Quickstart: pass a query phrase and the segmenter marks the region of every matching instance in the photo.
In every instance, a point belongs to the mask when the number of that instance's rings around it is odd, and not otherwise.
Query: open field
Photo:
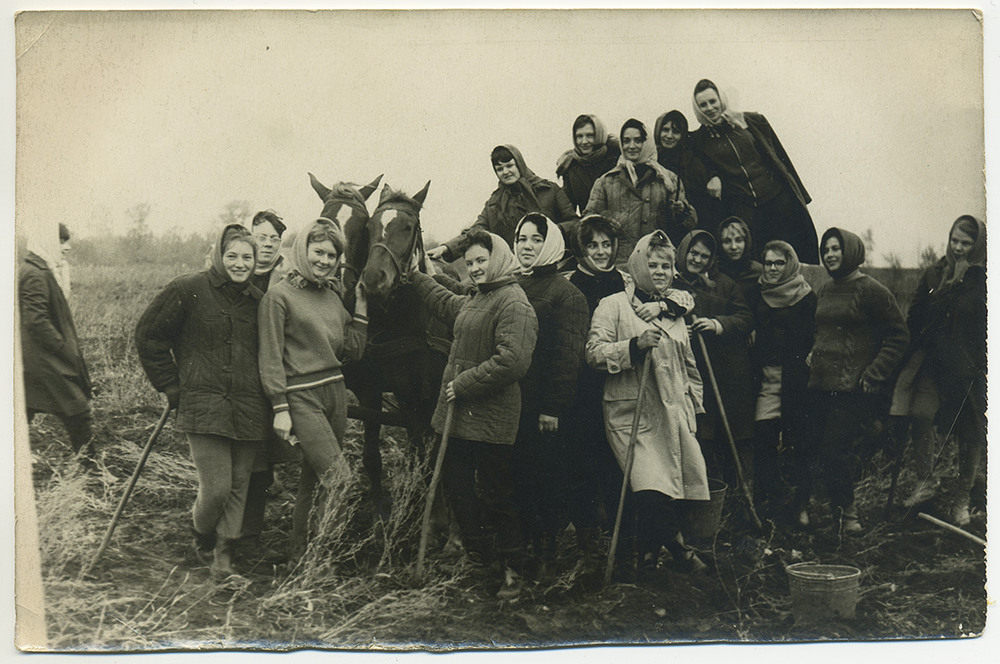
[[[985,625],[985,552],[978,545],[930,525],[899,507],[883,518],[891,458],[882,452],[873,453],[857,493],[865,534],[843,539],[823,503],[816,504],[817,526],[806,532],[768,526],[764,535],[751,532],[737,493],[730,492],[718,537],[701,548],[713,563],[710,573],[695,578],[667,565],[644,584],[619,583],[603,587],[599,575],[580,573],[567,534],[563,539],[560,573],[552,582],[532,587],[515,602],[498,602],[495,587],[440,538],[431,545],[427,581],[417,585],[413,577],[426,467],[406,447],[400,430],[384,431],[387,486],[394,502],[391,516],[380,521],[363,499],[358,423],[350,422],[346,451],[358,475],[345,479],[334,499],[339,507],[298,567],[289,573],[261,565],[241,568],[251,584],[234,590],[217,585],[195,559],[188,532],[196,482],[184,439],[169,422],[153,452],[109,548],[89,579],[78,580],[79,569],[93,556],[163,403],[147,384],[136,359],[131,336],[136,319],[152,297],[177,272],[162,266],[74,266],[74,316],[99,394],[93,401],[102,472],[81,473],[71,459],[65,433],[55,417],[37,417],[31,433],[50,647],[57,650],[270,647],[430,648],[532,646],[593,642],[778,641],[955,637],[980,633]],[[784,567],[789,563],[813,560],[854,565],[863,571],[856,617],[815,626],[795,625]],[[264,541],[282,550],[290,524],[297,469],[284,464],[272,492]],[[968,530],[984,538],[986,516],[980,503]],[[954,444],[941,454],[946,476],[955,475]],[[947,500],[943,498],[923,509],[947,519]],[[915,480],[904,470],[898,495],[906,494]],[[898,275],[904,291],[913,287],[914,273]]]

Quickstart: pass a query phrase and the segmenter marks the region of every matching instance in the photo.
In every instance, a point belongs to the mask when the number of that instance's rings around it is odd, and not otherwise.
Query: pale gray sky
[[[799,12],[630,11],[626,12],[328,12],[68,13],[21,15],[16,26],[18,115],[17,220],[21,225],[63,219],[80,237],[127,229],[127,208],[147,201],[153,227],[188,232],[212,227],[227,202],[244,198],[254,209],[275,208],[294,228],[317,215],[321,206],[305,175],[310,170],[327,184],[341,179],[364,183],[383,172],[386,182],[412,193],[432,180],[423,219],[426,232],[442,240],[471,223],[496,185],[488,153],[498,143],[515,143],[537,174],[554,180],[555,159],[571,145],[570,126],[578,113],[596,113],[615,134],[628,116],[651,124],[661,112],[679,108],[696,128],[690,94],[697,79],[710,77],[727,92],[732,108],[764,112],[777,132],[814,200],[810,207],[819,232],[832,225],[875,232],[877,264],[891,250],[911,265],[928,242],[941,250],[950,221],[964,212],[985,216],[982,27],[971,11],[815,11]]]

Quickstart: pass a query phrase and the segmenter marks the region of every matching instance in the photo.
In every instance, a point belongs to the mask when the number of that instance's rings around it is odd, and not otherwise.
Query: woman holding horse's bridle
[[[344,235],[338,226],[325,219],[318,219],[296,235],[290,255],[289,270],[284,279],[270,288],[262,299],[260,309],[260,374],[264,390],[273,407],[273,428],[279,437],[301,444],[303,462],[294,510],[289,559],[292,563],[303,554],[307,544],[310,512],[315,501],[321,506],[337,472],[347,469],[342,450],[347,419],[347,392],[341,367],[345,361],[361,359],[367,336],[367,301],[361,283],[355,288],[356,302],[353,316],[345,309],[339,276],[340,261],[345,249]],[[317,484],[322,487],[317,496]]]
[[[516,502],[512,460],[521,406],[521,394],[518,383],[529,368],[536,341],[537,325],[535,313],[515,276],[516,260],[503,238],[474,228],[466,233],[464,259],[474,286],[471,295],[456,295],[429,276],[415,271],[412,275],[414,286],[433,314],[453,326],[454,337],[431,426],[439,433],[443,433],[449,403],[454,402],[452,426],[443,467],[443,484],[458,523],[466,552],[472,560],[489,566],[495,555],[506,570],[499,597],[517,596],[522,586],[525,545]]]

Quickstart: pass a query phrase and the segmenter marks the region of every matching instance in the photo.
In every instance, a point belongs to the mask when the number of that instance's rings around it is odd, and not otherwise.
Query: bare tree
[[[918,264],[918,268],[925,269],[931,266],[939,260],[939,257],[935,248],[931,245],[927,245],[920,251]]]
[[[147,223],[151,209],[149,203],[143,202],[135,205],[126,211],[130,221],[129,229],[126,235],[124,244],[126,253],[126,260],[135,261],[143,254],[145,249],[151,244],[152,234]]]
[[[251,214],[250,203],[245,200],[233,200],[226,204],[223,212],[219,214],[219,219],[222,224],[238,224],[245,225]]]

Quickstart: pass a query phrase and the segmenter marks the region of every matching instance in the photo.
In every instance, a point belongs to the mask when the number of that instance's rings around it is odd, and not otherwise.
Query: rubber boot
[[[190,529],[194,539],[194,548],[195,554],[200,563],[206,565],[210,564],[210,559],[216,546],[217,536],[215,532],[207,533],[201,533],[192,526]]]

